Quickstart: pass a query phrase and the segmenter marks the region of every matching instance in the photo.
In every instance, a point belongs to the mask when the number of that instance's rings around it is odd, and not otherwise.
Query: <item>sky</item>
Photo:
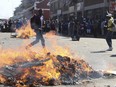
[[[0,19],[4,18],[7,19],[13,16],[14,11],[16,7],[17,7],[21,4],[21,0],[1,0],[0,3]]]

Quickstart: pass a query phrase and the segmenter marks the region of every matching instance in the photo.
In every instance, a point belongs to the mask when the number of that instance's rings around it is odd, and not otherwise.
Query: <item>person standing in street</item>
[[[37,10],[39,11],[34,12],[34,16],[30,19],[31,27],[34,31],[36,33],[36,37],[35,41],[34,41],[28,45],[27,44],[26,49],[30,48],[31,47],[39,42],[40,39],[41,41],[42,47],[45,48],[45,41],[43,35],[42,29],[43,25],[43,21],[44,17],[43,19],[42,9]]]
[[[106,16],[108,20],[107,24],[107,28],[106,41],[109,47],[107,50],[108,51],[112,51],[113,50],[112,43],[113,32],[112,29],[114,26],[113,22],[114,24],[114,17],[113,19],[112,14],[108,13],[108,15],[106,15]]]

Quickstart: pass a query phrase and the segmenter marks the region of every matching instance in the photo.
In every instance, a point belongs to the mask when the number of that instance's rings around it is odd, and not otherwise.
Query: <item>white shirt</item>
[[[43,14],[40,18],[41,22],[41,28],[42,28],[44,20]]]

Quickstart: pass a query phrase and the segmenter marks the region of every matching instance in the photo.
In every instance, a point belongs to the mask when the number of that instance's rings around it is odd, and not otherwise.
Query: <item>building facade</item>
[[[43,0],[39,1],[36,1],[34,5],[34,9],[35,11],[39,9],[42,9],[43,11],[43,13],[45,20],[49,20],[50,18],[50,13],[49,0]]]
[[[83,16],[87,18],[94,18],[99,19],[97,18],[101,19],[105,18],[107,12],[111,12],[111,13],[115,14],[116,6],[116,1],[114,0],[50,0],[51,6],[50,4],[51,13],[51,17],[54,18],[63,18],[68,19],[66,18],[71,19],[69,18],[74,17],[78,19],[82,17]]]
[[[50,18],[50,9],[48,4],[49,2],[49,0],[22,0],[22,2],[20,6],[16,8],[16,11],[15,9],[13,19],[16,20],[14,19],[19,19],[25,17],[28,19],[30,19],[32,17],[34,9],[36,12],[36,10],[41,9],[43,10],[43,13],[46,21],[47,20]]]

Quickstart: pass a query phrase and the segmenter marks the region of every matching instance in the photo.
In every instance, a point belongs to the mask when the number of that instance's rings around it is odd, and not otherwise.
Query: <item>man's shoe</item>
[[[30,44],[26,46],[25,49],[28,50],[31,46],[31,44]]]
[[[26,46],[25,49],[28,50],[29,48],[29,46]]]
[[[110,48],[105,51],[112,51],[113,49],[111,46]]]

